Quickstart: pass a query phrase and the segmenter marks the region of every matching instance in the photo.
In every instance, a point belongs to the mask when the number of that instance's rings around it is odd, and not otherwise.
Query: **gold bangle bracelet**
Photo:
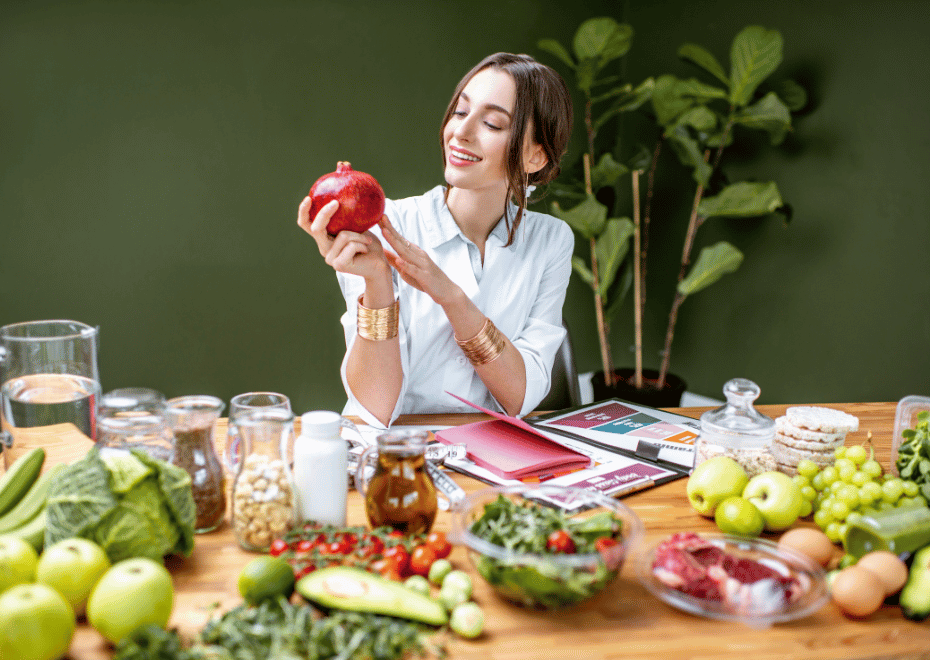
[[[372,341],[382,341],[394,338],[398,335],[399,301],[395,300],[393,304],[385,308],[375,309],[366,308],[362,303],[363,294],[358,297],[357,308],[357,327],[359,336]]]
[[[470,339],[464,341],[456,338],[456,342],[473,365],[480,366],[490,363],[499,357],[505,348],[505,338],[488,317],[478,333]]]

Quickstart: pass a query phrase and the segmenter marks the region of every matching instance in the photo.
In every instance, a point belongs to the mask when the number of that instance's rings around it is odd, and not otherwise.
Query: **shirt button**
[[[467,362],[467,359],[463,356],[459,356],[456,360],[456,361],[460,366],[464,366]]]

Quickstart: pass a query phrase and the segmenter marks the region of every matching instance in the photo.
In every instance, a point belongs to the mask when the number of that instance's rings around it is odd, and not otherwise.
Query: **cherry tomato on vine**
[[[374,561],[369,568],[373,571],[388,579],[399,581],[402,579],[401,572],[398,567],[396,560],[392,558],[385,558]]]
[[[342,555],[349,554],[352,549],[345,541],[333,541],[326,546],[326,553],[333,555]]]
[[[295,577],[298,579],[314,571],[317,567],[313,564],[307,564],[302,567],[297,573]]]
[[[288,543],[282,539],[275,539],[272,543],[269,549],[269,555],[277,557],[291,549]]]
[[[397,545],[385,549],[383,553],[384,558],[394,560],[401,576],[403,576],[408,571],[409,567],[410,557],[406,548],[402,545]]]
[[[425,577],[429,574],[429,569],[437,558],[437,556],[433,548],[427,544],[423,544],[414,548],[410,557],[410,568],[411,572]]]
[[[575,553],[575,545],[568,532],[564,530],[558,530],[548,534],[546,548],[555,553],[570,554]]]
[[[296,552],[301,553],[310,553],[314,549],[315,545],[313,541],[306,540],[302,540],[297,543],[295,548]]]
[[[445,534],[439,531],[434,531],[429,533],[426,540],[427,545],[433,549],[436,555],[436,558],[446,558],[451,552],[451,545],[448,541]]]

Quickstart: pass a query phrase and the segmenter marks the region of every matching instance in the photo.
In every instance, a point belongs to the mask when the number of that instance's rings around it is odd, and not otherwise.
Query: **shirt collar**
[[[429,247],[435,248],[457,237],[467,241],[454,219],[445,201],[445,186],[439,185],[431,191],[434,214],[438,222],[427,228],[427,241]],[[499,242],[499,246],[503,246],[508,241],[508,226],[503,216],[492,230],[489,239],[494,238]],[[508,200],[508,214],[511,219],[516,217],[518,207]],[[514,250],[516,245],[510,244],[509,249]]]

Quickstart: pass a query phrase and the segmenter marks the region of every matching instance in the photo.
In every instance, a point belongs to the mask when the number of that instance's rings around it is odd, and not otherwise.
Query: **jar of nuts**
[[[274,540],[283,537],[293,526],[295,518],[293,477],[287,459],[287,448],[292,434],[294,417],[291,411],[273,408],[258,408],[237,416],[235,421],[239,436],[242,440],[243,459],[238,463],[239,467],[232,489],[231,517],[234,534],[240,546],[249,551],[267,551]]]
[[[727,382],[723,389],[727,402],[724,406],[704,413],[700,418],[701,432],[695,443],[695,455],[694,468],[707,459],[722,455],[730,457],[742,466],[750,477],[768,471],[777,470],[777,465],[770,448],[775,434],[775,421],[754,409],[753,403],[759,396],[761,391],[757,384],[747,379],[737,378]]]

